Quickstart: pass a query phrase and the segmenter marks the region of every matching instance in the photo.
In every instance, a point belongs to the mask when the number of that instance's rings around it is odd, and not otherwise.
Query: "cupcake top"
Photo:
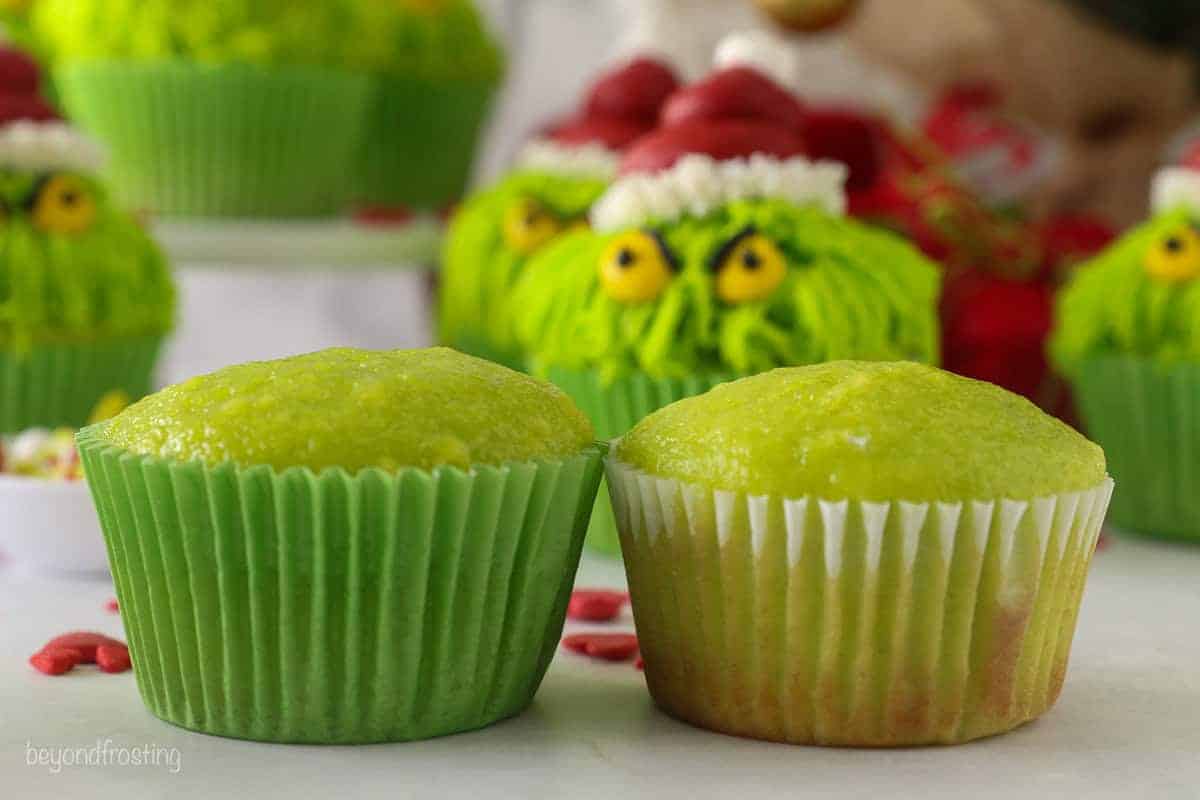
[[[1092,488],[1106,478],[1103,450],[1026,400],[993,385],[962,378],[929,366],[906,362],[885,363],[842,361],[817,365],[780,369],[719,386],[706,394],[683,400],[649,415],[620,441],[614,456],[622,462],[653,475],[718,489],[781,497],[926,502],[1033,498]]]
[[[406,466],[429,470],[443,465],[467,469],[475,465],[562,458],[577,454],[593,441],[592,425],[563,393],[547,383],[449,349],[374,351],[340,348],[278,360],[233,366],[171,386],[138,402],[98,429],[100,438],[134,453],[184,461],[197,459],[213,466],[230,460],[242,466],[267,465],[282,470],[296,465],[318,470],[337,466],[352,472],[372,466],[392,471]]]
[[[1089,357],[1124,354],[1168,363],[1200,361],[1200,172],[1184,168],[1169,168],[1156,178],[1152,217],[1148,221],[1130,231],[1090,261],[1080,266],[1058,300],[1056,329],[1051,341],[1051,355],[1062,370],[1071,375]]]
[[[103,164],[104,152],[100,146],[60,118],[40,96],[38,67],[17,51],[0,49],[0,203],[4,211],[4,224],[0,228],[0,345],[21,349],[36,343],[89,342],[105,338],[159,335],[172,328],[175,302],[174,286],[163,254],[134,218],[115,207],[96,174]]]
[[[268,65],[366,66],[365,62],[378,57],[377,40],[384,33],[366,11],[367,0],[323,0],[319,2],[295,2],[291,0],[145,0],[115,3],[108,0],[38,0],[32,10],[31,26],[36,40],[56,63],[112,59],[148,61],[179,58],[208,63],[246,63]]]

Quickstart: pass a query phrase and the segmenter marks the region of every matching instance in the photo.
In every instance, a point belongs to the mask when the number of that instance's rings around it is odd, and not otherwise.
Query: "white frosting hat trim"
[[[846,209],[845,182],[849,172],[844,164],[830,161],[814,162],[802,157],[783,159],[761,154],[721,161],[706,155],[693,154],[682,157],[673,167],[658,173],[646,175],[635,174],[620,178],[593,206],[590,219],[594,230],[609,232],[643,224],[652,220],[673,221],[687,214],[702,216],[734,200],[776,198],[800,205],[816,205],[833,215],[843,215]]]
[[[754,68],[785,87],[792,86],[797,77],[798,68],[796,55],[786,43],[767,31],[758,30],[730,34],[720,41],[715,52],[714,63],[717,70],[740,66]]]
[[[29,120],[19,120],[0,127],[0,166],[25,170],[40,171],[62,169],[86,172],[96,172],[103,167],[106,157],[103,147],[76,129],[61,121],[38,122]]]
[[[1153,179],[1151,191],[1151,206],[1154,213],[1166,212],[1181,207],[1188,207],[1200,213],[1200,171],[1184,167],[1168,167],[1159,170]]]
[[[537,139],[527,144],[517,159],[517,167],[521,169],[531,169],[559,175],[592,177],[604,180],[611,180],[616,176],[620,158],[619,154],[598,143],[590,143],[578,145],[566,145],[547,139]]]

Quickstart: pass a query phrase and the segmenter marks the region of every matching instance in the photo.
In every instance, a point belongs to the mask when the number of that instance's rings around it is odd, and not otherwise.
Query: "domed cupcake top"
[[[1155,181],[1153,217],[1130,231],[1090,261],[1080,266],[1069,285],[1060,294],[1057,311],[1057,326],[1051,341],[1051,353],[1061,369],[1072,374],[1081,361],[1093,356],[1124,354],[1167,361],[1200,361],[1200,171],[1172,167],[1162,172]]]
[[[212,466],[230,460],[244,467],[264,464],[280,469],[301,465],[316,470],[337,466],[352,472],[367,467],[432,469],[444,465],[467,469],[474,465],[561,458],[578,453],[593,441],[593,429],[585,417],[561,391],[542,381],[445,348],[399,351],[369,351],[345,348],[328,350],[279,360],[235,365],[167,388],[129,407],[99,430],[103,440],[134,453],[180,460],[198,459]]]
[[[789,498],[812,496],[825,499],[936,501],[1027,499],[1092,488],[1105,479],[1105,458],[1100,448],[1024,399],[988,383],[973,381],[927,366],[907,362],[877,363],[843,361],[773,371],[717,387],[705,395],[682,400],[647,417],[621,440],[614,454],[618,460],[650,474],[719,489]]]

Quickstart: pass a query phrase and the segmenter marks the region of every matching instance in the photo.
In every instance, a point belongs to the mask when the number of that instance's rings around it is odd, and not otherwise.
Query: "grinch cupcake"
[[[587,225],[587,212],[615,175],[622,150],[653,127],[662,103],[678,85],[674,75],[667,65],[650,58],[634,58],[605,73],[593,84],[579,112],[559,122],[526,147],[513,170],[500,181],[469,198],[451,221],[444,252],[439,317],[439,338],[443,344],[516,368],[524,368],[524,358],[514,339],[508,296],[529,258],[564,233]]]
[[[358,152],[358,177],[354,201],[367,208],[401,208],[438,210],[460,198],[468,182],[478,140],[505,69],[502,48],[488,30],[473,0],[358,0],[364,13],[370,18],[381,47],[373,84],[364,141]]]
[[[1087,432],[1105,447],[1113,476],[1123,487],[1113,503],[1110,521],[1123,530],[1168,537],[1200,540],[1200,477],[1195,468],[1200,461],[1200,245],[1200,172],[1170,167],[1156,178],[1152,219],[1130,231],[1079,270],[1060,296],[1057,308],[1057,328],[1051,341],[1051,356],[1072,383]]]
[[[921,364],[842,362],[778,370],[740,380],[662,409],[641,422],[615,446],[608,470],[648,686],[658,706],[677,718],[718,732],[782,742],[869,747],[956,743],[1004,732],[1045,713],[1061,691],[1087,570],[1113,486],[1101,449],[1019,396]]]
[[[118,199],[126,206],[166,215],[262,217],[323,216],[341,211],[347,203],[369,95],[369,78],[360,71],[374,52],[373,29],[355,1],[297,3],[286,0],[211,2],[207,0],[143,0],[115,5],[107,0],[38,0],[31,20],[39,44],[55,64],[58,90],[70,115],[112,147],[111,175]]]
[[[679,398],[699,393],[729,378],[784,366],[841,358],[937,360],[937,268],[902,239],[843,217],[845,169],[837,163],[807,161],[797,138],[774,103],[760,108],[745,103],[746,98],[774,97],[783,91],[759,69],[727,64],[730,76],[720,94],[694,105],[695,117],[677,112],[674,122],[638,140],[625,157],[622,175],[592,209],[592,230],[575,233],[544,250],[531,262],[513,294],[516,334],[534,369],[562,386],[588,413],[602,438],[619,437],[648,413]],[[611,511],[601,499],[588,543],[604,552],[618,552]]]
[[[349,743],[418,739],[475,729],[518,713],[528,706],[556,648],[604,455],[587,420],[565,395],[547,383],[447,349],[383,352],[337,349],[287,359],[230,367],[163,390],[77,436],[80,452],[104,531],[139,688],[151,712],[176,725],[217,735],[278,742]]]
[[[0,244],[0,434],[36,427],[81,426],[101,399],[115,390],[137,399],[150,391],[153,368],[164,338],[173,325],[175,299],[172,279],[162,253],[134,219],[118,210],[95,175],[103,162],[102,148],[58,118],[38,95],[38,72],[34,64],[13,50],[0,52],[0,197],[4,212]]]

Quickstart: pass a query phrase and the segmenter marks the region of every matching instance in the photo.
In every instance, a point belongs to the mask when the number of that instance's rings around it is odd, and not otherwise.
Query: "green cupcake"
[[[454,215],[445,241],[439,298],[438,335],[442,344],[522,370],[525,361],[516,343],[513,328],[513,311],[509,301],[513,288],[530,258],[557,238],[579,226],[586,226],[587,212],[606,187],[608,174],[602,169],[581,168],[557,171],[547,166],[519,167],[494,185],[472,195]]]
[[[1157,177],[1153,216],[1082,267],[1059,297],[1056,329],[1049,347],[1053,360],[1073,384],[1080,412],[1089,434],[1105,447],[1113,476],[1123,487],[1113,502],[1110,521],[1122,530],[1166,537],[1200,540],[1200,404],[1200,196],[1200,173],[1170,168]]]
[[[355,0],[301,3],[284,0],[143,0],[115,3],[105,0],[39,0],[33,10],[32,27],[40,47],[55,65],[58,89],[66,109],[87,129],[112,146],[111,179],[122,204],[166,215],[289,217],[328,215],[343,210],[349,198],[355,151],[360,142],[370,90],[366,61],[376,52],[370,21]]]
[[[4,218],[0,231],[0,432],[14,432],[33,427],[83,426],[98,401],[114,393],[136,399],[150,391],[153,369],[163,340],[174,324],[175,288],[162,252],[133,218],[118,209],[94,174],[104,158],[100,147],[64,123],[51,117],[36,96],[5,96],[10,112],[23,108],[36,117],[0,120],[0,201]]]
[[[527,708],[555,651],[601,469],[604,447],[594,444],[591,424],[564,394],[547,383],[447,349],[383,352],[337,349],[275,361],[234,366],[165,389],[78,435],[80,453],[104,531],[139,688],[151,712],[176,725],[218,735],[279,742],[352,743],[417,739],[476,729]]]
[[[1048,711],[1062,688],[1086,574],[1112,490],[1101,449],[1016,394],[915,363],[836,362],[777,370],[726,384],[649,415],[617,444],[607,466],[649,690],[660,708],[685,721],[725,733],[791,743],[870,747],[957,743],[1006,731]]]
[[[359,0],[381,48],[374,62],[373,84],[363,145],[359,147],[354,201],[365,206],[438,210],[458,200],[468,185],[478,141],[505,70],[505,58],[500,44],[488,29],[473,0]]]
[[[619,180],[592,211],[596,231],[572,234],[539,254],[528,266],[512,297],[518,341],[529,355],[533,369],[560,384],[591,417],[601,438],[619,437],[650,411],[728,379],[777,367],[843,359],[938,361],[938,269],[905,240],[841,216],[841,166],[759,156],[723,162],[692,154],[668,170],[649,177],[633,176]],[[590,545],[614,554],[618,548],[610,512],[601,507],[594,516]]]

